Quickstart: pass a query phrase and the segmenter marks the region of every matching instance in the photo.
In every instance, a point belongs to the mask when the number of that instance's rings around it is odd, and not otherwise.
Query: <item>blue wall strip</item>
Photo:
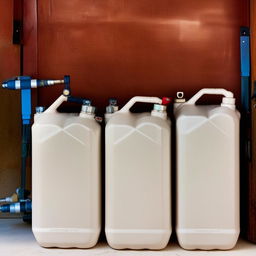
[[[250,110],[250,59],[250,43],[249,28],[247,27],[242,27],[240,33],[240,56],[241,76],[241,99],[242,107],[243,111],[249,112]]]

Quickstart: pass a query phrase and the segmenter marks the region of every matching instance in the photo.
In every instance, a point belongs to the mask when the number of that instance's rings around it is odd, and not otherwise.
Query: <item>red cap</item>
[[[162,105],[167,105],[171,103],[171,98],[169,97],[163,97],[162,100]]]

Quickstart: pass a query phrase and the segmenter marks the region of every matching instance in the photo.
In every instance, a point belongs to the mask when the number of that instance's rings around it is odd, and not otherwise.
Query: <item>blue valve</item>
[[[42,87],[50,86],[58,84],[65,84],[65,89],[70,89],[69,85],[70,83],[70,78],[69,76],[65,76],[64,79],[60,80],[46,80],[32,79],[31,77],[27,76],[20,76],[6,80],[2,83],[2,87],[8,89],[15,90],[19,90],[35,88]]]
[[[22,142],[21,159],[22,157],[21,166],[21,185],[19,189],[19,200],[23,200],[27,198],[26,193],[26,166],[27,158],[29,154],[30,143],[31,133],[31,126],[30,128],[32,109],[31,111],[32,106],[31,91],[32,88],[46,87],[55,85],[60,84],[65,84],[63,93],[67,96],[71,95],[70,94],[70,76],[64,76],[64,79],[58,80],[45,80],[33,79],[28,76],[18,76],[13,78],[6,80],[2,83],[2,88],[12,90],[21,90],[21,105],[22,127]],[[12,205],[10,209],[8,208],[9,206],[2,207],[2,211],[12,211],[13,207],[15,208],[29,206],[29,203],[20,203],[22,204],[17,203],[17,204]]]
[[[2,83],[2,88],[13,90],[21,90],[21,103],[22,123],[25,124],[30,124],[31,116],[31,90],[32,88],[45,87],[51,86],[59,84],[64,84],[64,91],[65,95],[69,95],[70,93],[70,76],[64,76],[64,79],[58,80],[46,80],[32,79],[31,77],[27,76],[18,76],[13,78],[6,80]]]

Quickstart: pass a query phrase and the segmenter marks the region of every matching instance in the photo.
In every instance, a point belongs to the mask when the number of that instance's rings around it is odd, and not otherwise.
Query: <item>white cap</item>
[[[166,109],[167,109],[166,105],[156,104],[154,104],[154,107],[152,111],[151,110],[151,115],[154,116],[159,117],[165,119],[167,119],[167,114]]]
[[[223,97],[222,100],[221,106],[226,107],[228,107],[232,109],[235,109],[235,98],[231,97]]]
[[[82,112],[88,114],[94,115],[95,111],[96,108],[94,106],[88,105],[82,105],[81,113]]]
[[[111,114],[116,113],[114,112],[118,111],[118,106],[110,105],[106,107],[106,113]]]
[[[161,112],[166,111],[167,108],[166,105],[154,104],[154,106],[153,110]]]

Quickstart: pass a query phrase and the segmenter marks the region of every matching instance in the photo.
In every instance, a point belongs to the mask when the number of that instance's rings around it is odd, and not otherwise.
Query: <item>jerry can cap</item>
[[[112,106],[116,106],[117,104],[117,99],[115,98],[109,98],[109,105]]]
[[[88,114],[93,114],[91,115],[95,114],[95,112],[96,108],[94,106],[88,105],[82,105],[81,113],[82,112]]]
[[[118,106],[110,105],[106,107],[106,113],[111,114],[116,112],[117,110],[118,112]]]
[[[166,105],[154,104],[153,110],[156,111],[161,112],[166,111],[167,107]]]
[[[41,106],[36,106],[35,110],[37,114],[38,113],[39,114],[44,112],[45,111],[45,107]]]
[[[169,97],[163,97],[162,100],[162,105],[169,105],[171,102],[171,98]]]

